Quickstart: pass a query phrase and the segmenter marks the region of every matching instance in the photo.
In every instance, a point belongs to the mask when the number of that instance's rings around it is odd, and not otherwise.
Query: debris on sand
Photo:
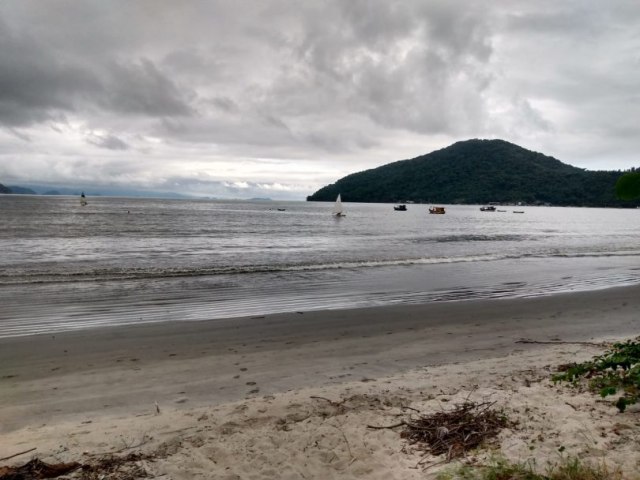
[[[76,470],[82,466],[80,463],[74,462],[68,463],[48,464],[36,458],[35,458],[20,467],[12,467],[6,466],[0,467],[0,480],[21,480],[42,479],[55,478],[67,474]]]
[[[464,455],[468,451],[488,440],[494,439],[504,428],[508,427],[512,424],[503,413],[492,408],[495,402],[491,403],[478,403],[466,401],[450,411],[444,411],[426,415],[421,415],[416,419],[412,419],[404,422],[404,429],[401,433],[402,437],[406,439],[419,450],[435,456],[446,454],[446,462]]]

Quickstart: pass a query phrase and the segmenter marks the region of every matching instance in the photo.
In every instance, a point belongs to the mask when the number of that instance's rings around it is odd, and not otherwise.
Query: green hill
[[[413,159],[398,161],[373,169],[349,175],[307,197],[307,201],[333,201],[340,192],[344,201],[363,202],[401,202],[412,201],[424,203],[467,204],[483,204],[488,202],[588,206],[634,206],[639,202],[624,202],[615,197],[615,184],[622,171],[588,171],[565,164],[554,158],[518,146],[502,140],[473,140],[458,142],[448,147]]]
[[[0,194],[8,194],[12,193],[11,189],[7,187],[2,184],[0,184]]]

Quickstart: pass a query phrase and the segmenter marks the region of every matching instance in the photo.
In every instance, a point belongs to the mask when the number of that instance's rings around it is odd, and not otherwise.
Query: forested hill
[[[307,197],[308,201],[333,201],[340,192],[343,201],[364,202],[408,202],[459,204],[483,204],[488,202],[588,206],[635,206],[638,202],[626,202],[616,199],[614,186],[622,172],[616,171],[588,171],[565,164],[554,158],[528,150],[503,140],[473,140],[458,142],[448,147],[413,159],[398,161],[373,169],[349,175]]]

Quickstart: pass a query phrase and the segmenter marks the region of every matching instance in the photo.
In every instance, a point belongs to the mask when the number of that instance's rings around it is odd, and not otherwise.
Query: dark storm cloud
[[[103,85],[102,92],[96,102],[108,109],[119,113],[134,114],[155,117],[188,115],[192,113],[185,91],[178,86],[154,65],[152,61],[143,59],[136,63],[130,64],[122,64],[112,63],[107,66],[106,81]]]
[[[0,17],[0,124],[17,127],[53,119],[61,112],[74,110],[74,99],[79,91],[93,91],[98,85],[97,80],[85,71],[64,63],[53,55],[50,55],[46,46],[38,43],[36,39],[23,35],[16,35],[10,32]]]
[[[0,125],[12,127],[24,127],[48,121],[60,121],[66,114],[71,112],[81,115],[89,114],[96,109],[113,113],[151,116],[188,115],[192,112],[185,89],[181,89],[150,60],[142,58],[131,61],[119,61],[99,56],[79,59],[53,48],[42,39],[16,28],[10,30],[0,17]]]

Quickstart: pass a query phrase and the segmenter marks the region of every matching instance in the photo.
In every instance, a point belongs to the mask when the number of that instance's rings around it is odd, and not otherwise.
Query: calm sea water
[[[501,207],[505,212],[480,212],[478,206],[447,206],[447,215],[428,215],[428,205],[409,205],[407,212],[395,212],[389,204],[345,204],[347,216],[339,220],[330,216],[331,204],[302,202],[234,202],[112,198],[89,198],[89,204],[82,208],[78,198],[4,195],[0,197],[0,337],[130,323],[208,319],[277,312],[468,299],[542,295],[574,290],[585,290],[640,283],[640,210],[533,207]]]

